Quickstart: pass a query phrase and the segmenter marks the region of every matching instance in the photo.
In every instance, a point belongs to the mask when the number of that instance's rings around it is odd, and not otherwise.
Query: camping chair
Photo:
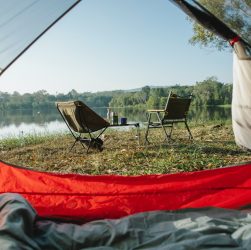
[[[71,133],[75,139],[75,141],[71,147],[70,152],[77,142],[80,142],[83,147],[87,149],[87,154],[90,148],[90,147],[95,148],[102,151],[102,147],[103,143],[102,139],[100,138],[101,134],[105,131],[110,124],[104,119],[82,102],[80,101],[71,101],[67,102],[56,102],[56,106],[62,117],[69,129]],[[89,136],[88,138],[83,136],[83,134],[88,134]],[[98,131],[99,134],[95,135],[95,132]]]
[[[148,110],[148,118],[147,127],[145,135],[145,141],[149,143],[148,136],[149,129],[154,128],[162,128],[165,134],[165,138],[168,140],[171,139],[172,132],[174,124],[184,122],[189,134],[189,139],[193,139],[192,135],[187,123],[187,115],[190,105],[192,97],[192,94],[187,97],[182,97],[177,95],[170,92],[165,108],[165,109]],[[154,113],[157,117],[157,121],[152,121],[153,115]],[[170,133],[168,134],[166,130],[166,126],[170,128]],[[156,120],[156,116],[155,119]]]

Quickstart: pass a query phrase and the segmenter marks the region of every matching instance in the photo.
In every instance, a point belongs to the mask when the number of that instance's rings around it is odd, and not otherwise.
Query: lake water
[[[55,110],[51,110],[36,112],[29,110],[16,110],[8,111],[0,113],[0,138],[2,138],[32,134],[48,134],[57,132],[64,132],[68,130],[59,113],[56,109]],[[215,107],[191,107],[189,114],[189,121],[201,122],[202,121],[217,121],[217,122],[231,119],[231,108]],[[118,112],[119,117],[127,117],[128,122],[139,122],[141,123],[146,122],[146,110],[141,110],[129,108],[115,108],[111,110]],[[103,117],[106,117],[107,109],[105,108],[95,108],[93,109]]]

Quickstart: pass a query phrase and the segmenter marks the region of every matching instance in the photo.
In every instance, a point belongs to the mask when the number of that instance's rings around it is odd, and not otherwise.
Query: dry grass
[[[183,171],[191,171],[216,168],[228,165],[251,161],[251,153],[240,149],[235,144],[231,125],[206,126],[198,125],[191,128],[194,138],[192,141],[184,138],[188,135],[183,128],[179,128],[174,131],[173,141],[167,143],[163,141],[164,138],[162,132],[155,129],[150,135],[151,144],[145,146],[143,137],[145,131],[141,129],[141,144],[138,145],[134,130],[124,132],[112,131],[108,131],[105,136],[104,150],[101,153],[93,149],[87,155],[79,143],[70,153],[69,150],[70,146],[73,142],[73,138],[69,135],[41,136],[34,137],[33,139],[21,138],[4,140],[0,141],[0,159],[13,164],[29,167],[36,170],[45,171],[69,173],[94,174],[96,175],[105,174],[134,175],[180,172]]]

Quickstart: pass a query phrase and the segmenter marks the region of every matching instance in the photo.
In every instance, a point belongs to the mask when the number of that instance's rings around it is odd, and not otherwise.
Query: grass
[[[29,167],[35,170],[68,173],[76,173],[97,175],[104,174],[134,175],[151,174],[158,174],[169,173],[217,168],[244,162],[251,161],[251,153],[241,149],[235,144],[231,124],[215,124],[203,125],[203,123],[199,123],[191,125],[191,130],[195,140],[187,140],[187,131],[181,126],[175,129],[173,136],[174,140],[170,142],[163,141],[164,137],[162,131],[157,129],[151,131],[149,138],[151,142],[148,146],[144,144],[144,129],[141,130],[141,144],[139,145],[135,137],[135,130],[125,131],[120,131],[108,130],[104,137],[104,149],[101,153],[93,149],[87,155],[79,143],[71,152],[68,151],[74,140],[72,136],[68,134],[42,135],[31,135],[23,137],[11,138],[0,140],[0,159],[7,162],[17,165]]]

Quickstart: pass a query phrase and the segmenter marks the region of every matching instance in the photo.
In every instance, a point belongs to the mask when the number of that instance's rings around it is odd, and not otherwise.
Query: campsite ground
[[[135,131],[108,131],[105,135],[104,151],[98,152],[92,149],[88,155],[79,144],[69,153],[70,144],[72,146],[73,137],[65,134],[49,135],[51,136],[36,135],[19,138],[9,138],[0,141],[0,159],[9,163],[16,165],[30,167],[36,170],[70,173],[93,174],[107,174],[136,175],[162,173],[169,173],[185,171],[191,171],[216,168],[243,162],[251,161],[251,152],[244,151],[235,145],[231,124],[216,124],[209,125],[195,124],[191,126],[191,130],[194,137],[192,141],[187,139],[187,132],[182,127],[175,129],[173,135],[174,141],[168,143],[163,141],[164,138],[160,131],[151,131],[150,138],[152,144],[144,145],[144,128],[141,132],[141,142],[140,146],[135,139]]]

